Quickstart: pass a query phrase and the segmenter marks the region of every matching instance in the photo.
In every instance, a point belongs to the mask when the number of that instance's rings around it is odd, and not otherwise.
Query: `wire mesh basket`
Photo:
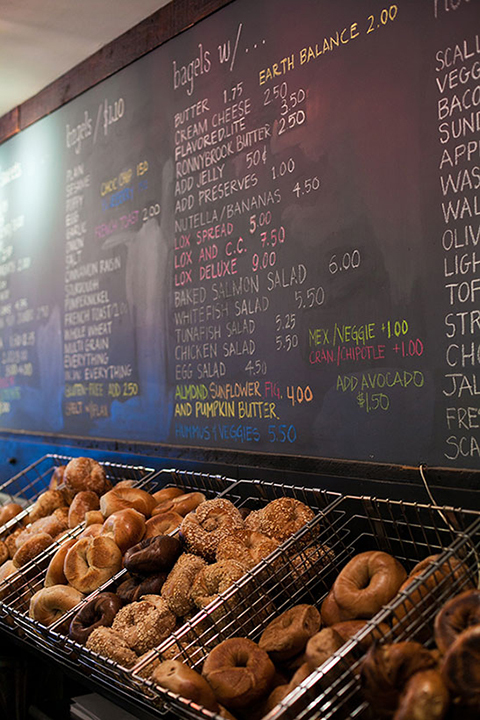
[[[52,556],[64,542],[76,537],[83,531],[83,525],[79,525],[64,532],[48,547],[22,568],[0,581],[0,624],[5,624],[8,613],[8,606],[12,603],[17,605],[28,602],[37,577],[45,572]],[[25,521],[35,501],[48,487],[51,476],[55,469],[68,463],[73,458],[60,455],[47,455],[22,471],[4,485],[8,492],[17,496],[21,489],[31,501],[23,511],[6,523],[0,531],[0,536],[4,537],[18,529],[23,529]],[[150,489],[154,470],[149,468],[108,462],[102,462],[102,466],[109,481],[114,485],[121,481],[129,480],[138,488]],[[12,622],[10,617],[7,623],[12,628]]]
[[[437,559],[391,602],[378,613],[338,651],[289,693],[275,708],[264,714],[267,720],[369,717],[367,705],[362,700],[357,671],[365,652],[365,640],[374,631],[376,636],[387,640],[418,639],[426,640],[430,637],[434,615],[446,599],[466,587],[476,578],[480,540],[480,514],[470,511],[371,498],[344,497],[323,514],[318,516],[293,538],[236,584],[215,604],[209,607],[154,650],[131,670],[132,679],[143,688],[148,704],[159,713],[173,711],[177,716],[193,718],[220,717],[196,704],[159,687],[151,679],[151,673],[161,659],[179,659],[200,672],[209,651],[228,638],[242,636],[257,641],[267,624],[275,617],[297,604],[306,603],[320,607],[342,567],[357,553],[369,550],[383,550],[398,559],[409,573],[418,562],[432,555],[438,555]]]
[[[101,592],[114,591],[127,573],[124,569],[113,578],[91,594],[57,623],[47,628],[35,622],[28,617],[28,607],[26,601],[20,601],[10,604],[9,610],[11,618],[25,634],[37,644],[61,657],[63,661],[70,664],[104,686],[122,693],[128,688],[129,698],[134,694],[139,704],[144,701],[144,690],[132,681],[132,676],[128,669],[90,650],[67,637],[69,622],[82,606]],[[228,499],[240,508],[247,506],[252,510],[263,507],[272,500],[287,496],[293,497],[307,504],[317,515],[322,514],[332,503],[339,500],[339,494],[313,489],[256,481],[235,481],[202,473],[196,473],[181,471],[161,471],[152,478],[156,485],[155,489],[172,484],[179,486],[188,491],[202,491],[208,498],[219,497]],[[35,587],[39,587],[43,581],[45,570],[35,578]],[[277,559],[281,557],[280,552],[275,552]],[[213,603],[212,612],[218,602]]]
[[[81,605],[101,592],[115,588],[124,578],[126,570],[122,570],[88,596],[79,606],[68,613],[58,622],[48,628],[28,617],[30,600],[33,594],[43,587],[48,566],[53,554],[58,548],[58,542],[53,551],[42,553],[16,576],[10,579],[9,594],[4,598],[1,608],[6,616],[5,621],[9,628],[47,652],[54,652],[56,657],[61,656],[63,664],[72,666],[78,671],[78,657],[81,646],[68,640],[65,634],[68,629],[69,622]],[[208,498],[214,498],[237,481],[219,475],[170,469],[157,471],[151,471],[140,480],[137,486],[151,493],[167,487],[174,486],[188,492],[202,491]],[[69,537],[74,537],[82,532],[83,524],[69,533]],[[124,468],[122,479],[128,479]],[[123,690],[123,686],[119,685],[119,690]]]

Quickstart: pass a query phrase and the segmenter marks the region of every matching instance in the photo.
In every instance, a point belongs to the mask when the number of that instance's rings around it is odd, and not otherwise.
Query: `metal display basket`
[[[79,535],[83,529],[83,524],[67,530],[48,547],[22,568],[0,582],[0,625],[7,624],[10,629],[15,626],[9,613],[9,606],[12,604],[18,607],[28,606],[29,599],[37,587],[37,578],[45,573],[52,556],[64,542]],[[57,455],[47,455],[18,474],[3,486],[13,493],[17,494],[17,489],[24,488],[24,494],[31,499],[30,504],[0,530],[0,537],[23,527],[24,520],[28,515],[37,497],[48,488],[51,475],[56,468],[68,463],[73,457]],[[155,474],[154,469],[108,462],[101,462],[108,480],[114,485],[123,480],[132,481],[135,486],[147,490],[152,487],[152,478]]]
[[[63,662],[86,674],[92,679],[110,690],[114,687],[116,693],[126,693],[130,700],[134,695],[136,702],[142,704],[145,700],[144,689],[132,680],[131,672],[117,663],[94,652],[68,638],[66,634],[69,622],[82,606],[102,591],[114,591],[127,572],[123,570],[113,578],[91,594],[50,628],[46,628],[28,617],[28,608],[25,602],[12,603],[9,607],[10,616],[19,628],[37,645],[61,658]],[[161,471],[154,476],[153,482],[159,485],[155,489],[172,484],[179,486],[188,491],[200,490],[209,498],[220,497],[228,499],[240,508],[246,505],[252,510],[262,508],[270,501],[281,497],[290,496],[302,501],[314,510],[316,519],[340,498],[339,494],[313,489],[256,481],[235,481],[202,473],[196,473],[180,471]],[[36,586],[40,587],[45,575],[45,569],[35,578]],[[281,556],[281,550],[274,554],[278,560]],[[262,568],[270,567],[262,563]],[[263,598],[258,598],[259,602],[263,602]],[[204,615],[200,611],[199,618]]]
[[[293,538],[233,586],[224,596],[159,646],[131,670],[132,679],[143,688],[147,702],[158,715],[171,711],[179,717],[198,718],[221,718],[196,704],[157,686],[149,676],[161,659],[179,659],[199,671],[210,650],[227,638],[242,636],[257,641],[269,621],[295,604],[308,603],[320,607],[340,570],[357,553],[369,550],[383,550],[398,559],[409,573],[419,561],[433,554],[439,557],[406,588],[402,591],[324,664],[313,672],[263,718],[267,720],[369,718],[367,705],[361,695],[358,676],[359,665],[365,653],[364,639],[373,631],[382,639],[392,641],[415,639],[426,641],[430,638],[434,616],[446,599],[469,585],[477,576],[478,557],[480,553],[480,515],[475,512],[395,501],[348,496],[335,503],[326,513],[318,516]]]
[[[126,573],[124,569],[85,598],[79,606],[68,613],[60,620],[48,628],[28,617],[30,597],[43,586],[47,569],[52,556],[58,547],[58,543],[52,552],[45,552],[40,555],[12,581],[11,591],[0,606],[4,611],[8,628],[34,644],[40,649],[61,658],[64,665],[70,666],[78,672],[79,654],[84,648],[65,637],[65,631],[72,617],[85,602],[101,592],[114,588],[123,580]],[[187,492],[201,491],[209,498],[215,497],[236,483],[234,479],[212,474],[169,469],[157,471],[150,471],[137,486],[151,493],[170,486],[175,486]],[[84,526],[80,526],[68,535],[73,536],[80,534]],[[115,675],[115,667],[112,666],[108,686],[112,686],[112,679]],[[124,685],[120,682],[118,686],[119,692],[123,690]],[[90,674],[87,663],[86,674]]]

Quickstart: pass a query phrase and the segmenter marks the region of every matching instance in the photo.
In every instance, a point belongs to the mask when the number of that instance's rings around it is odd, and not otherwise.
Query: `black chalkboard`
[[[479,0],[365,0],[235,1],[0,146],[0,422],[5,429],[235,450],[396,463],[478,467],[480,458],[480,247],[480,67]]]

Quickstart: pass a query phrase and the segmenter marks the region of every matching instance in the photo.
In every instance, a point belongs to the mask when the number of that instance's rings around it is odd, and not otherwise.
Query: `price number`
[[[280,100],[284,101],[288,95],[288,85],[285,81],[281,85],[277,85],[270,88],[266,88],[264,91],[264,106],[268,105],[275,100]]]
[[[109,126],[117,122],[124,116],[125,108],[125,102],[123,98],[118,98],[120,99],[116,100],[111,104],[106,100],[105,100],[103,108],[103,118],[104,134],[107,135]]]
[[[258,216],[255,214],[250,216],[249,223],[249,228],[250,234],[254,234],[258,227],[263,227],[267,226],[271,223],[272,219],[272,215],[270,211],[260,213]]]
[[[295,168],[295,160],[291,157],[286,160],[287,161],[283,161],[277,166],[271,166],[272,179],[276,180],[281,177],[283,177],[294,172]]]
[[[261,164],[265,164],[267,157],[267,150],[265,144],[262,150],[257,148],[256,150],[252,151],[246,153],[246,159],[247,169],[251,169],[252,167],[256,167]]]
[[[329,270],[332,275],[345,270],[355,269],[359,267],[361,261],[360,252],[356,249],[351,252],[345,252],[342,256],[335,254],[331,257],[329,264]]]
[[[124,397],[133,397],[139,395],[139,387],[137,383],[131,382],[125,382],[123,383],[109,383],[108,388],[108,395],[113,398]]]
[[[243,82],[241,81],[236,84],[230,88],[223,91],[223,98],[224,104],[228,104],[234,102],[242,96],[243,92]]]
[[[299,105],[305,101],[306,97],[306,93],[303,88],[299,88],[296,92],[291,92],[288,96],[281,98],[280,111],[282,116],[285,115],[293,110]]]
[[[298,199],[302,196],[307,195],[320,189],[321,183],[318,177],[314,176],[316,177],[306,179],[301,182],[297,182],[292,191]]]
[[[275,324],[277,332],[284,330],[293,330],[296,325],[296,317],[295,313],[288,313],[283,316],[279,314],[276,315],[275,320]]]
[[[263,253],[254,253],[252,257],[252,268],[254,272],[267,269],[274,266],[276,262],[276,254],[273,250],[269,252],[267,250]]]
[[[382,332],[384,332],[388,338],[394,337],[399,337],[408,333],[409,327],[408,323],[404,318],[403,320],[391,321],[389,320],[383,323],[381,327]]]
[[[272,425],[274,424],[268,426],[268,437],[270,442],[274,442],[285,443],[285,442],[294,443],[297,438],[297,434],[296,429],[294,425],[288,425],[284,424],[278,425]]]
[[[279,119],[277,129],[277,133],[279,136],[290,130],[292,130],[302,125],[306,122],[306,113],[302,108],[293,112],[286,116],[283,116]]]
[[[275,337],[275,345],[277,351],[284,351],[289,352],[293,349],[297,348],[299,343],[298,334],[289,334],[277,335]]]
[[[371,394],[362,392],[357,395],[357,402],[360,408],[364,409],[367,413],[372,411],[381,410],[385,411],[388,410],[390,403],[389,397],[383,393],[375,393]]]
[[[421,340],[417,338],[418,339],[410,339],[408,342],[403,340],[395,344],[393,348],[394,352],[401,355],[403,357],[413,357],[422,355],[424,351],[424,346]]]
[[[144,208],[143,207],[142,216],[142,221],[145,222],[149,219],[153,218],[159,215],[161,209],[159,204],[156,203]]]
[[[256,360],[254,361],[250,360],[245,367],[245,371],[251,376],[257,376],[261,375],[263,376],[267,374],[267,362],[260,360]]]
[[[287,386],[286,389],[287,398],[291,401],[292,407],[296,404],[301,404],[304,402],[308,403],[312,401],[314,396],[311,388],[307,385],[304,389],[300,386],[295,386]]]
[[[319,287],[310,288],[305,291],[295,291],[295,299],[298,309],[305,308],[319,307],[325,303],[325,292],[323,287],[319,286]]]
[[[278,244],[283,244],[285,241],[285,228],[282,226],[278,228],[273,228],[269,231],[265,231],[261,233],[260,237],[262,245],[262,248],[269,247],[274,247]]]
[[[367,34],[373,31],[381,25],[385,25],[389,22],[395,20],[398,12],[398,8],[397,5],[391,5],[388,9],[386,8],[382,9],[379,16],[379,21],[372,15],[368,16],[369,26],[367,30]]]

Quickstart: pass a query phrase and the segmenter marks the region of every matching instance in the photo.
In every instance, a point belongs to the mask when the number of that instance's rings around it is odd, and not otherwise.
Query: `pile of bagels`
[[[408,574],[400,562],[387,553],[377,550],[360,553],[352,558],[339,573],[330,591],[318,609],[309,603],[296,605],[276,617],[267,624],[256,643],[245,637],[232,637],[216,645],[204,658],[200,673],[178,658],[184,656],[180,640],[172,644],[167,651],[140,668],[138,674],[163,687],[226,717],[262,717],[269,712],[317,668],[321,666],[353,636],[359,636],[351,652],[343,657],[343,662],[354,663],[370,649],[370,657],[381,641],[394,635],[407,615],[412,615],[418,602],[428,599],[441,583],[454,576],[466,578],[461,562],[453,558],[443,565],[438,564],[438,555],[430,556],[419,562]],[[388,623],[367,623],[381,608],[393,600],[401,590],[405,601],[395,604],[396,610]],[[384,680],[390,676],[388,663],[383,665]],[[435,720],[436,715],[419,715],[420,720]],[[394,720],[418,717],[413,714],[399,715]],[[429,579],[419,585],[417,581],[425,572]],[[369,699],[376,698],[377,687],[370,691]]]
[[[32,619],[48,627],[54,624],[76,642],[85,644],[87,648],[128,668],[198,612],[280,546],[283,542],[315,517],[314,511],[295,498],[281,497],[254,511],[239,510],[226,498],[207,499],[202,492],[187,492],[177,487],[168,487],[152,493],[133,486],[131,481],[121,481],[113,487],[106,477],[103,467],[93,459],[83,457],[74,459],[53,474],[49,489],[41,495],[32,510],[59,514],[61,509],[64,520],[61,533],[49,536],[42,550],[54,543],[58,546],[42,575],[42,587],[31,590],[33,582],[22,585],[22,603]],[[35,518],[25,529],[29,535],[38,536]],[[72,527],[81,531],[73,537],[66,534]],[[61,505],[52,510],[47,501]],[[15,572],[25,566],[14,563]],[[59,623],[66,615],[66,623]]]
[[[173,532],[184,518],[179,512],[187,513],[206,500],[205,494],[198,492],[187,493],[178,488],[152,493],[134,486],[134,482],[129,480],[120,481],[113,488],[101,464],[89,458],[82,457],[71,460],[63,469],[61,489],[47,491],[43,495],[54,492],[69,496],[67,528],[76,528],[83,522],[86,526],[79,534],[61,541],[46,570],[43,586],[34,593],[29,602],[29,614],[31,618],[47,626],[51,625],[123,569],[123,559],[128,550],[142,541],[146,542],[163,531]]]
[[[361,681],[364,694],[378,718],[441,720],[445,718],[461,718],[467,720],[480,717],[480,589],[469,587],[447,601],[436,615],[434,622],[434,635],[435,647],[429,649],[417,641],[379,644],[370,648],[361,667]]]
[[[155,535],[145,538],[128,549],[123,556],[123,566],[127,571],[114,584],[83,603],[70,621],[68,633],[73,641],[85,644],[88,649],[129,669],[140,661],[145,653],[156,647],[189,619],[216,599],[223,592],[276,549],[286,539],[315,517],[313,510],[294,498],[281,497],[259,509],[245,514],[224,497],[205,500],[182,518],[177,533],[170,535]],[[176,488],[166,488],[157,494],[158,499]]]

